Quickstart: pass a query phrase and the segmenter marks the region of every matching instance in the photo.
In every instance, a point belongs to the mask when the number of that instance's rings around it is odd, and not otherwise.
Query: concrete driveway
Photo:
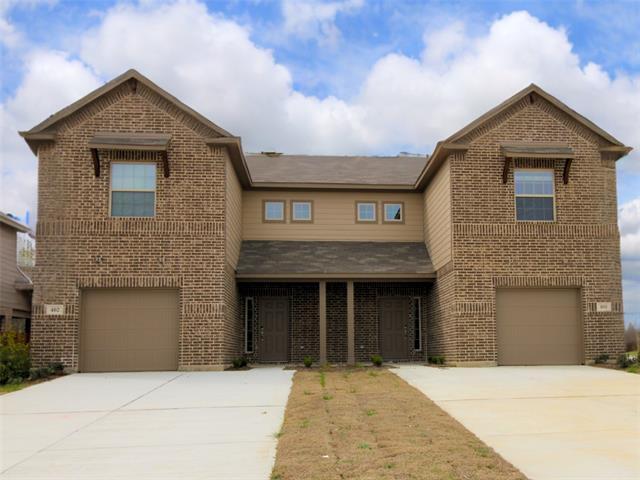
[[[258,368],[249,371],[227,372],[175,372],[80,374],[64,377],[0,397],[2,450],[0,478],[59,479],[243,479],[268,479],[273,465],[277,440],[273,435],[280,429],[291,384],[292,371],[285,371],[280,368]]]
[[[588,480],[593,479],[640,480],[640,376],[622,372],[583,366],[549,367],[450,368],[444,369],[406,365],[392,371],[420,390],[530,478],[534,480],[557,479]]]

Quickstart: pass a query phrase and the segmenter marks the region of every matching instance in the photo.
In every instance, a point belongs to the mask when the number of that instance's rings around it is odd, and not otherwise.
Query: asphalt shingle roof
[[[427,161],[427,156],[328,156],[245,154],[246,160],[253,181],[257,183],[263,182],[272,183],[311,183],[334,184],[402,185],[413,186],[425,165]]]
[[[434,269],[423,242],[364,242],[326,241],[288,241],[250,240],[243,241],[237,271],[239,275],[303,274],[434,274]]]

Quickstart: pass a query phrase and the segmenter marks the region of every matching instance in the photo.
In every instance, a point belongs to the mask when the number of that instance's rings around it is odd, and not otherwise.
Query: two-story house
[[[30,233],[29,228],[10,215],[0,212],[0,332],[6,332],[10,331],[24,335],[26,340],[29,340],[31,309],[31,297],[33,286],[29,277],[23,272],[18,264],[17,233]]]
[[[222,368],[243,354],[258,362],[299,362],[307,355],[319,362],[357,362],[379,353],[385,360],[416,361],[438,354],[454,365],[582,364],[602,354],[614,355],[622,351],[623,324],[619,238],[616,207],[616,161],[631,149],[535,85],[529,86],[440,143],[430,156],[363,157],[245,154],[239,140],[132,69],[22,134],[39,161],[38,257],[35,278],[31,352],[36,363],[62,361],[70,370],[89,371],[204,369]]]

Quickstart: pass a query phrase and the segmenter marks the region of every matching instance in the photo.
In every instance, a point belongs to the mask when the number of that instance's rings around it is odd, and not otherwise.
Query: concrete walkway
[[[445,369],[406,365],[392,371],[420,390],[530,478],[534,480],[568,479],[575,480],[640,480],[640,375],[585,366],[544,367],[450,368]]]
[[[274,459],[277,440],[274,435],[281,428],[293,372],[275,368],[259,368],[248,371],[228,372],[175,372],[80,374],[64,377],[0,397],[1,441],[0,478],[59,479],[256,479],[265,480],[269,478]]]

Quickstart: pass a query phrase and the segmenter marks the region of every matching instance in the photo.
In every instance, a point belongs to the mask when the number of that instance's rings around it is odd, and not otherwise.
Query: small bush
[[[35,368],[35,367],[30,369],[29,374],[29,380],[45,379],[54,374],[54,370],[50,367],[43,367]]]
[[[49,364],[49,367],[53,373],[59,375],[63,373],[64,371],[64,367],[63,363],[59,362],[53,362]]]
[[[429,356],[428,359],[428,363],[438,365],[444,365],[445,363],[445,357],[441,355],[436,355],[434,356]]]
[[[629,367],[629,366],[633,365],[634,362],[631,361],[626,354],[621,354],[618,358],[618,362],[617,362],[619,367],[624,369]]]
[[[378,367],[382,366],[383,362],[383,358],[379,355],[372,355],[370,359],[374,366]]]
[[[313,362],[313,358],[310,356],[305,356],[303,360],[304,365],[306,368],[310,368],[312,366]]]
[[[243,357],[239,357],[241,358],[237,358],[232,361],[233,367],[237,369],[246,367],[248,364],[247,358]]]
[[[21,381],[29,376],[30,372],[30,365],[29,346],[17,335],[13,332],[0,334],[0,384],[4,384],[9,382],[14,383],[18,378]]]
[[[608,362],[609,358],[610,358],[608,354],[600,354],[602,355],[598,355],[595,359],[595,363],[598,364],[603,364]]]

